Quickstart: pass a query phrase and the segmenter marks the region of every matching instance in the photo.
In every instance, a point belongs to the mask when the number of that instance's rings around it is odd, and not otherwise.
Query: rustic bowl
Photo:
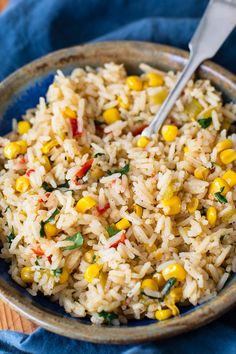
[[[0,298],[20,313],[37,324],[53,332],[73,338],[94,342],[105,343],[115,343],[124,344],[165,338],[189,331],[206,324],[218,317],[233,306],[236,302],[236,277],[232,276],[222,291],[213,299],[196,307],[185,308],[181,315],[163,322],[159,322],[151,320],[132,321],[126,326],[115,327],[91,325],[90,320],[74,318],[64,312],[64,310],[44,296],[33,297],[25,290],[12,281],[8,273],[8,265],[1,259],[0,264],[1,269],[0,282]],[[125,42],[109,42],[84,45],[58,51],[48,55],[25,66],[11,75],[0,84],[0,131],[2,135],[10,131],[12,117],[19,118],[27,108],[33,107],[37,104],[39,97],[45,95],[48,86],[51,82],[56,70],[60,69],[68,74],[74,67],[90,65],[95,67],[111,61],[118,63],[124,63],[130,73],[138,72],[139,63],[144,62],[164,70],[181,70],[185,64],[188,57],[187,53],[181,50],[161,45],[142,42]],[[222,91],[225,99],[236,101],[236,79],[234,75],[215,64],[208,62],[201,66],[197,73],[198,77],[205,79],[210,79],[215,86]]]

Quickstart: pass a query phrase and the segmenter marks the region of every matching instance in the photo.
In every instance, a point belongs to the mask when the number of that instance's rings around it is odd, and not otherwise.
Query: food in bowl
[[[208,80],[190,81],[159,133],[153,135],[152,140],[140,136],[142,131],[151,121],[165,99],[178,76],[172,72],[165,73],[141,63],[142,76],[127,76],[124,66],[110,63],[96,69],[88,67],[75,69],[67,78],[59,71],[48,90],[46,99],[41,98],[37,107],[27,111],[20,122],[13,121],[13,130],[8,137],[1,137],[1,154],[3,167],[0,176],[0,193],[2,257],[11,263],[9,271],[13,279],[34,295],[40,292],[56,301],[74,316],[83,317],[90,315],[93,323],[100,324],[104,323],[116,325],[132,318],[141,319],[145,316],[152,319],[162,320],[179,315],[181,306],[187,303],[195,305],[214,297],[225,284],[231,273],[236,271],[235,238],[236,136],[233,132],[236,105],[230,103],[224,104],[221,95]]]

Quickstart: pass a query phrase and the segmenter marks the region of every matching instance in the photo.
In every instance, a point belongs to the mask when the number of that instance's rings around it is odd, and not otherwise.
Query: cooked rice
[[[89,314],[93,323],[101,324],[104,320],[100,311],[114,312],[122,323],[131,318],[155,318],[155,311],[165,306],[162,300],[155,297],[153,290],[143,293],[141,283],[144,278],[156,278],[163,269],[174,262],[182,264],[187,272],[186,280],[178,285],[183,288],[182,302],[189,302],[194,305],[210,299],[224,286],[232,271],[236,271],[235,241],[236,243],[235,210],[236,190],[232,189],[226,194],[227,204],[221,204],[208,196],[209,184],[226,170],[236,168],[234,163],[225,166],[218,163],[216,143],[226,138],[227,131],[222,129],[222,122],[235,120],[236,104],[223,104],[221,95],[208,80],[190,81],[166,122],[179,126],[179,134],[173,143],[165,143],[160,134],[154,135],[150,144],[144,149],[136,148],[138,137],[132,135],[133,129],[141,124],[150,122],[160,107],[151,103],[149,98],[164,88],[146,88],[141,91],[131,91],[125,83],[127,75],[123,65],[109,63],[100,68],[75,69],[67,78],[59,70],[48,90],[46,99],[41,98],[37,107],[27,111],[23,118],[31,124],[30,131],[19,138],[16,122],[13,120],[13,132],[7,137],[0,138],[0,152],[3,157],[3,150],[10,140],[27,140],[27,153],[12,160],[2,160],[3,167],[0,173],[0,193],[2,257],[11,263],[9,272],[14,280],[22,286],[27,285],[21,280],[20,272],[23,267],[33,267],[34,281],[26,286],[32,295],[36,295],[39,291],[57,301],[70,313],[81,318]],[[190,120],[184,106],[194,98],[203,106],[198,118],[206,111],[211,110],[212,124],[208,129],[202,129],[196,120]],[[161,201],[167,192],[170,184],[181,199],[181,212],[175,216],[169,216]],[[109,239],[106,228],[122,218],[128,219],[131,225],[125,233],[126,240],[115,247],[111,247],[123,232]],[[57,207],[61,212],[55,217],[56,227],[62,231],[54,238],[40,237],[40,222],[46,220]],[[129,109],[119,108],[121,120],[103,127],[102,113],[106,109],[118,106],[117,95],[121,97],[124,103],[129,103]],[[105,175],[97,181],[91,177],[90,171],[76,184],[73,177],[90,157],[94,158],[92,170],[99,167]],[[87,267],[91,265],[85,255],[88,250],[93,250],[94,260],[101,268],[98,276],[89,283],[83,278]],[[50,157],[52,168],[47,172],[42,162],[42,145],[52,139],[57,139],[59,145],[53,148]],[[141,63],[144,81],[146,72],[155,72],[164,76],[164,85],[169,91],[178,76],[172,72],[163,73]],[[97,206],[83,214],[75,210],[76,203],[81,197],[89,195],[96,200]],[[21,194],[15,191],[15,180],[30,170],[30,190]],[[77,123],[82,133],[80,137],[73,137],[69,119],[63,113],[67,106],[76,113]],[[215,206],[219,216],[215,228],[210,227],[204,212],[209,206]],[[202,164],[211,170],[206,182],[194,177],[194,169]],[[65,250],[74,243],[67,238],[80,231],[84,239],[83,246],[72,250]],[[46,193],[42,185],[46,181],[53,189],[69,180],[69,188],[56,190]],[[193,196],[199,200],[199,208],[192,214],[188,214],[187,207]],[[60,271],[65,268],[70,274],[68,281],[60,285]],[[118,172],[109,176],[109,171],[117,171],[128,163],[130,167],[129,173],[122,175]],[[143,208],[142,218],[135,214],[133,207],[134,202]],[[33,250],[39,246],[45,253],[38,257]],[[103,209],[109,201],[109,208],[99,215],[97,208]],[[232,134],[230,138],[236,149],[236,135]],[[231,218],[220,219],[232,209]],[[14,236],[10,241],[8,237],[13,230]],[[188,146],[188,152],[184,153],[184,146]],[[113,325],[120,323],[114,318]],[[150,249],[154,244],[158,250]]]

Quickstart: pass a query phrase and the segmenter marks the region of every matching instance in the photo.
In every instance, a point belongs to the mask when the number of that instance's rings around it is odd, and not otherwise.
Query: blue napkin
[[[13,71],[30,61],[54,50],[90,41],[124,39],[150,41],[167,44],[186,49],[189,41],[208,2],[207,0],[189,0],[185,1],[173,0],[35,0],[12,0],[7,10],[0,15],[0,56],[1,60],[0,75],[0,81]],[[155,354],[183,354],[187,353],[196,354],[236,354],[236,310],[234,309],[220,319],[209,325],[190,333],[159,342],[132,346],[99,345],[72,340],[48,332],[42,329],[37,329],[33,334],[28,335],[7,331],[0,331],[0,353],[41,353],[45,354],[94,353]],[[214,60],[232,71],[236,72],[235,60],[236,30],[230,36],[216,56]]]

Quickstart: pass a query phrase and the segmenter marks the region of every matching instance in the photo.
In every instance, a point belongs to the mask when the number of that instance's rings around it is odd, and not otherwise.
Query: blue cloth
[[[57,49],[95,40],[131,39],[163,43],[187,49],[187,45],[207,4],[207,0],[191,0],[185,1],[171,0],[33,0],[12,0],[7,10],[0,17],[0,56],[1,60],[0,73],[0,80],[24,64],[47,53]],[[187,353],[196,354],[236,354],[236,313],[235,309],[220,319],[209,325],[190,333],[156,343],[150,343],[134,346],[122,346],[98,345],[72,340],[48,332],[42,329],[38,329],[30,336],[23,334],[7,331],[0,331],[0,353],[41,353],[46,354],[91,353],[160,354],[183,354]],[[232,71],[236,72],[234,51],[236,46],[236,32],[234,31],[230,36],[216,56],[214,60]]]

